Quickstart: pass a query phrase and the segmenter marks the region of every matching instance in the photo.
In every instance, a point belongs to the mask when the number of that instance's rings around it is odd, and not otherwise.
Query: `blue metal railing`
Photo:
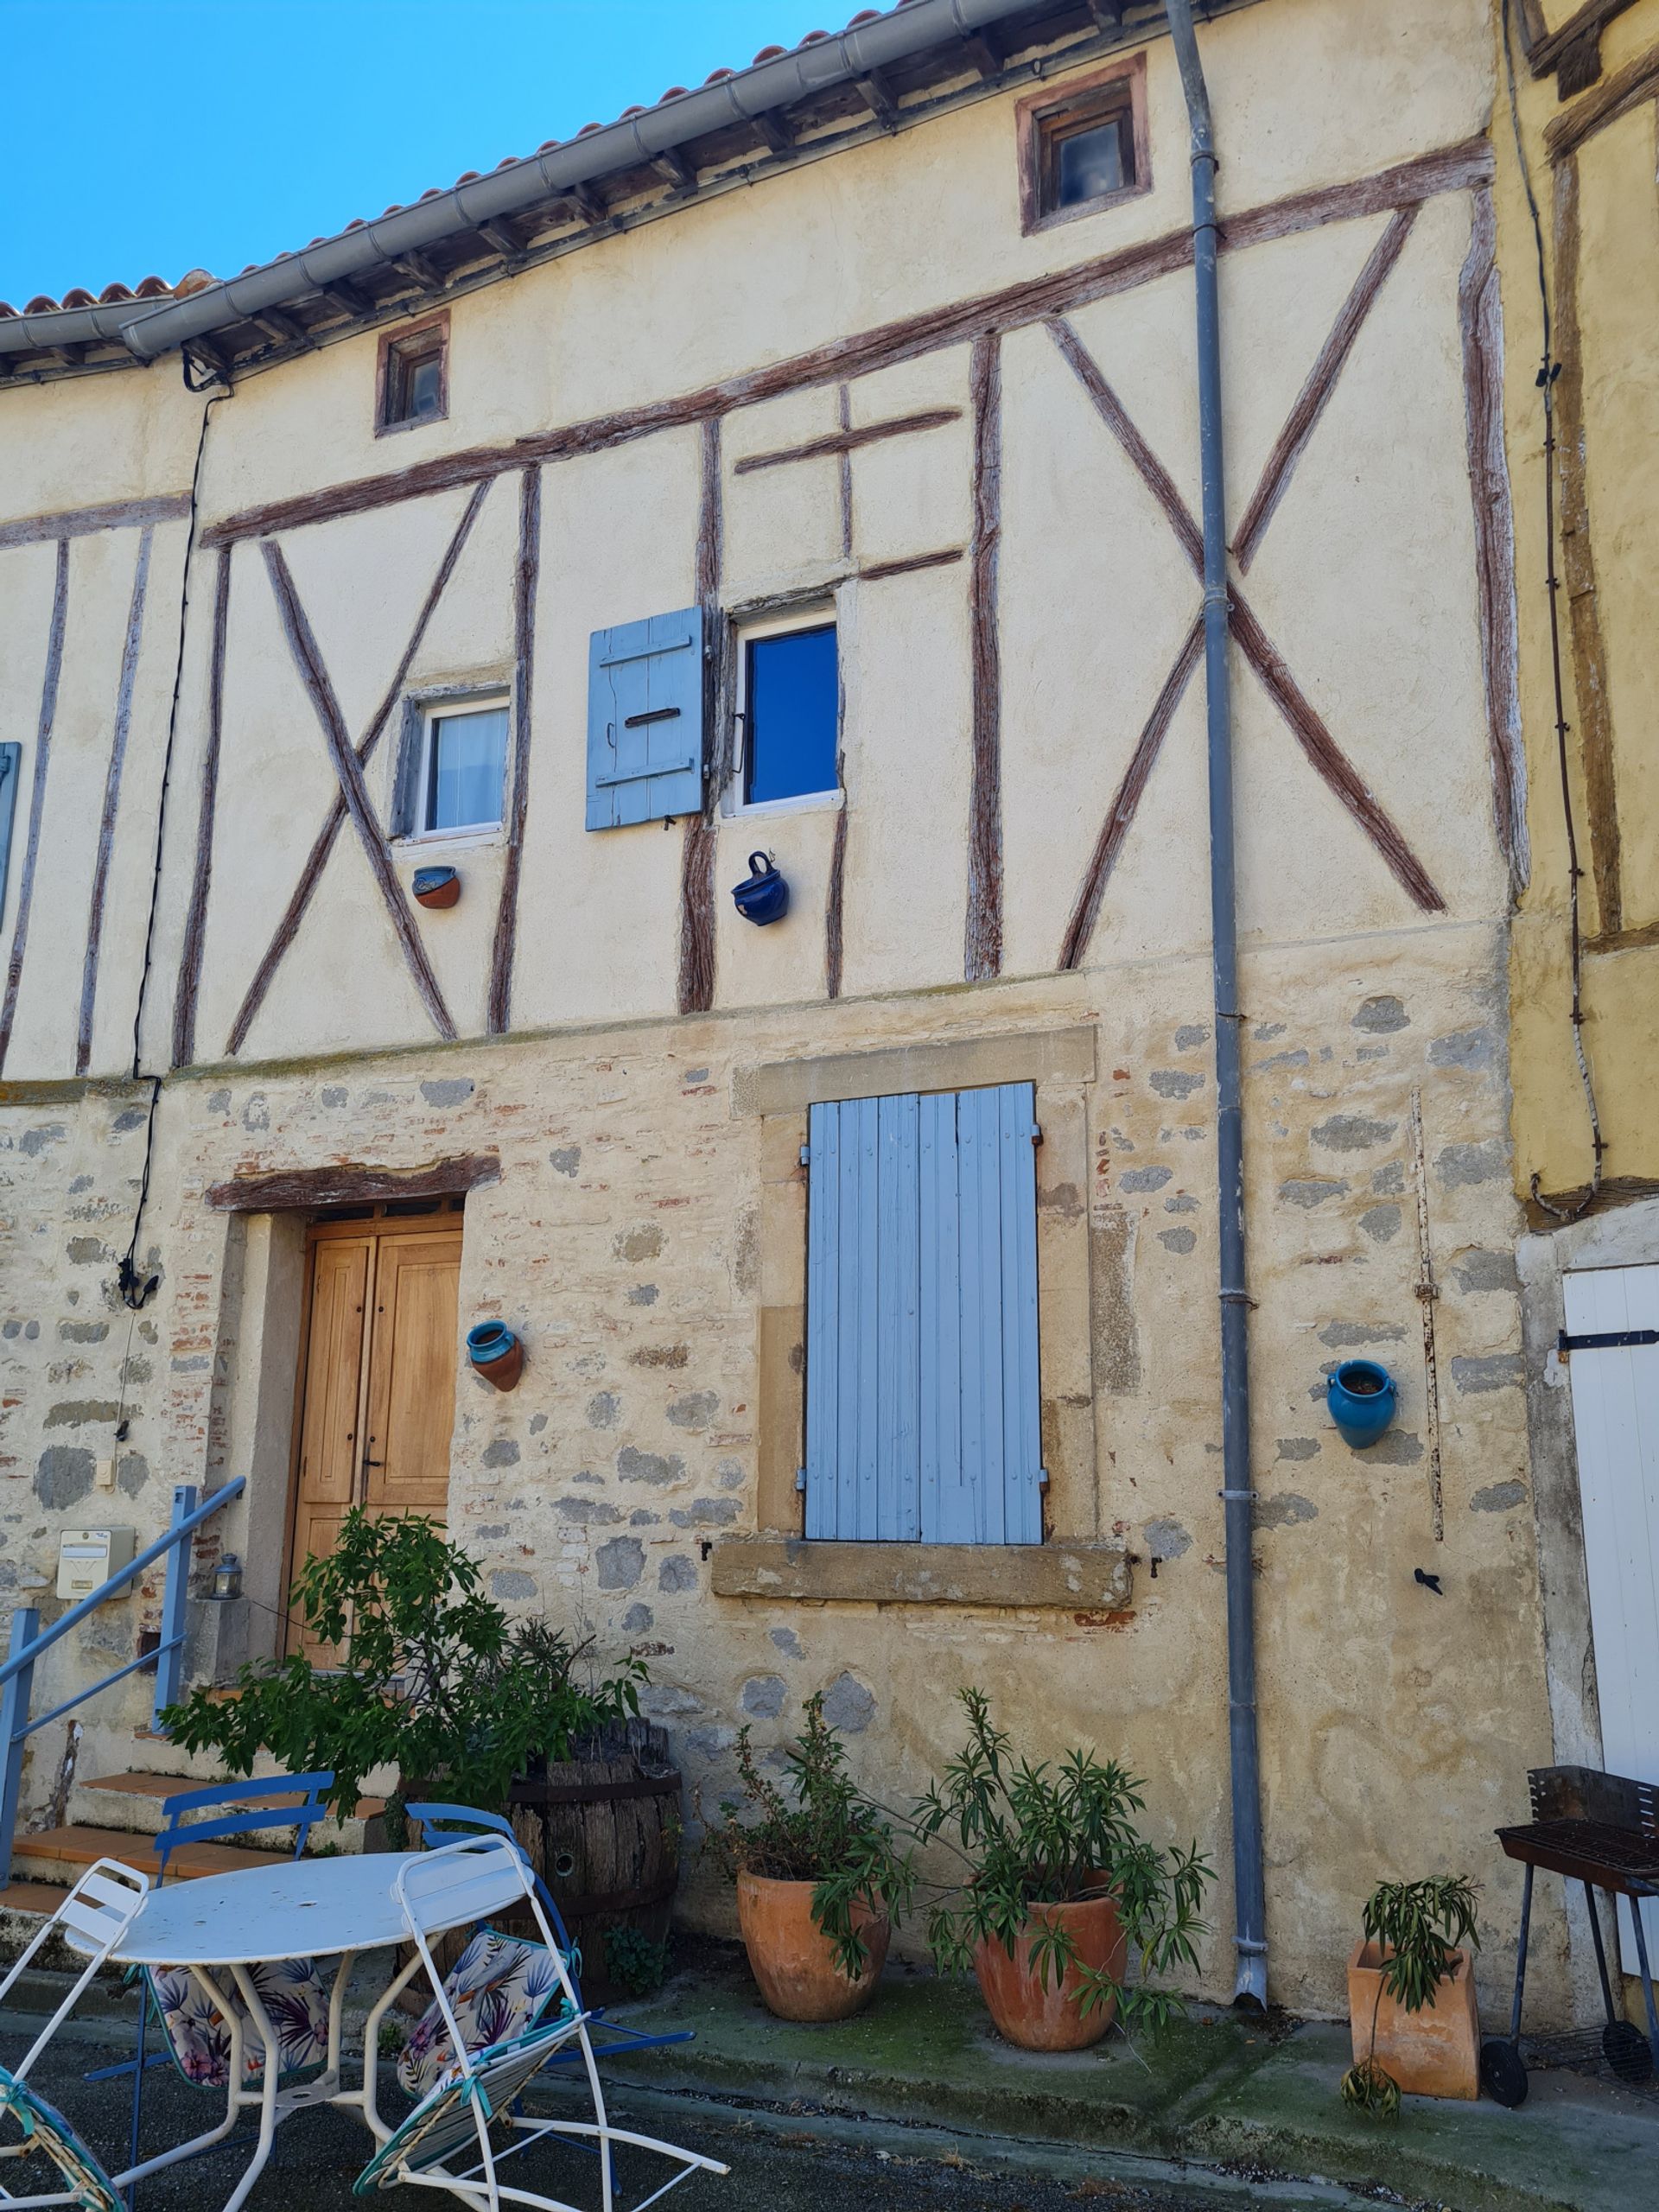
[[[38,1612],[31,1606],[12,1611],[9,1653],[0,1669],[0,1888],[10,1881],[26,1742],[31,1734],[130,1673],[153,1667],[156,1675],[152,1723],[158,1727],[162,1710],[177,1700],[181,1682],[189,1570],[188,1540],[200,1525],[236,1497],[246,1484],[238,1476],[200,1503],[195,1484],[178,1484],[174,1491],[171,1525],[167,1532],[40,1634]],[[160,1643],[156,1650],[127,1662],[40,1715],[30,1716],[34,1667],[42,1654],[109,1599],[127,1586],[163,1554],[168,1556]]]

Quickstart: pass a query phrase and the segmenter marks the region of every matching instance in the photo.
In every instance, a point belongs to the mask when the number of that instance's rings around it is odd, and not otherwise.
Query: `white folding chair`
[[[20,2141],[0,2145],[0,2161],[43,2154],[57,2167],[67,2187],[52,2192],[17,2196],[0,2185],[0,2203],[16,2207],[79,2206],[86,2212],[123,2212],[118,2187],[70,2123],[29,2086],[27,2075],[92,1978],[108,1961],[143,1903],[150,1886],[146,1875],[111,1859],[99,1859],[80,1877],[50,1917],[46,1920],[0,1984],[0,2007],[38,1950],[55,1931],[67,1930],[86,1955],[86,1964],[20,2063],[13,2069],[0,2069],[0,2116],[16,2120],[22,2132]]]
[[[567,2199],[503,2183],[498,2170],[506,2160],[548,2137],[562,2137],[597,2153],[602,2212],[616,2212],[613,2146],[629,2146],[667,2158],[680,2169],[632,2209],[640,2212],[696,2171],[727,2174],[725,2164],[661,2140],[611,2126],[582,2005],[524,1857],[503,1837],[467,1838],[400,1866],[392,1891],[442,2012],[454,2062],[379,2149],[354,2184],[354,2194],[405,2184],[446,2190],[480,2212],[499,2212],[505,2203],[524,2204],[548,2212],[580,2212]],[[503,2044],[469,2048],[467,2032],[430,1951],[429,1936],[467,1925],[501,1909],[504,1889],[531,1912],[555,1964],[563,2002],[557,2016]],[[563,2120],[515,2109],[520,2094],[555,2052],[573,2043],[581,2053],[594,2115],[591,2120]]]

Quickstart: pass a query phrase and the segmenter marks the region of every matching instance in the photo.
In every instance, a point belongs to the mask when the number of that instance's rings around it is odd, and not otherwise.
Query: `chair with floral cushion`
[[[404,2185],[443,2190],[480,2212],[499,2212],[505,2202],[573,2212],[566,2199],[501,2181],[499,2170],[507,2159],[538,2144],[556,2141],[597,2152],[602,2212],[616,2212],[613,2147],[625,2145],[669,2159],[679,2169],[643,2202],[653,2202],[695,2171],[725,2175],[728,2167],[702,2155],[611,2124],[580,1999],[527,1861],[513,1840],[498,1834],[475,1834],[401,1863],[391,1888],[431,1985],[445,2034],[447,2056],[425,2094],[397,2129],[386,2131],[374,2112],[372,2088],[364,2110],[382,2142],[353,2188],[359,2196]],[[516,1887],[545,1942],[541,1946],[495,1938],[499,1949],[471,1945],[450,1975],[438,1974],[428,1931],[459,1924],[467,1899],[500,1897],[503,1884]],[[555,2054],[568,2046],[579,2054],[592,2119],[556,2117],[524,2112],[520,2097]],[[543,2011],[556,1993],[561,1999],[556,2017],[499,2039],[486,2040],[510,2013],[529,2003]],[[539,1950],[552,1971],[553,1988],[531,1993],[542,1969],[512,1953]],[[459,1988],[469,1958],[468,1995]]]
[[[557,1943],[578,2005],[585,2012],[589,2031],[602,2030],[607,2040],[592,2044],[595,2058],[658,2048],[694,2039],[694,2031],[647,2032],[607,2018],[602,2008],[588,2007],[580,1993],[581,1955],[544,1881],[533,1867],[508,1821],[501,1815],[453,1803],[423,1802],[408,1805],[408,1815],[427,1847],[465,1835],[487,1834],[503,1836],[522,1859]],[[517,1984],[504,1951],[518,1939],[492,1935],[493,1942],[501,1947],[492,1961],[503,1990],[526,1999],[539,1995],[541,2002],[501,2010],[491,2022],[491,2040],[500,2042],[536,2024],[554,1988],[545,1972],[528,1968]],[[421,2094],[431,2087],[442,2063],[428,2063],[428,2055],[448,2042],[435,1996],[399,2059],[398,2079],[411,2094]],[[485,1970],[485,1958],[472,1955],[481,1938],[477,1938],[446,1980],[446,1986]],[[550,2069],[579,2063],[580,2052],[568,2046],[551,2052],[546,2063]],[[545,1959],[538,1946],[524,1942],[519,1948]],[[449,1988],[452,2001],[467,1991]]]
[[[0,1981],[0,2004],[48,1939],[61,1929],[85,1955],[86,1962],[35,2041],[13,2069],[0,2068],[0,2132],[10,2134],[5,2122],[16,2121],[19,2139],[0,2141],[0,2163],[44,2156],[55,2166],[65,2186],[48,2192],[18,2196],[0,2184],[0,2203],[14,2207],[76,2206],[86,2212],[122,2212],[118,2186],[71,2123],[38,2095],[26,2079],[35,2063],[130,1925],[150,1888],[146,1876],[117,1861],[102,1859],[82,1875]]]
[[[325,1816],[333,1773],[319,1773],[209,1785],[175,1794],[162,1802],[163,1824],[154,1843],[159,1863],[158,1886],[165,1881],[169,1860],[181,1847],[294,1824],[296,1859],[302,1856],[312,1827]],[[137,2164],[144,2072],[148,2023],[152,2012],[161,2026],[168,2055],[188,2082],[205,2089],[225,2090],[230,2082],[231,2011],[246,2021],[246,2008],[233,1986],[214,2002],[200,1973],[162,1966],[142,1969],[146,1994],[140,2018],[130,2127],[130,2162]],[[330,1980],[311,1957],[297,1957],[249,1968],[253,1986],[277,2034],[283,2082],[322,2067],[327,2052]],[[262,2037],[251,2034],[242,2038],[244,2086],[257,2085],[265,2065]],[[103,2079],[128,2070],[125,2065],[100,2070],[87,2079]]]

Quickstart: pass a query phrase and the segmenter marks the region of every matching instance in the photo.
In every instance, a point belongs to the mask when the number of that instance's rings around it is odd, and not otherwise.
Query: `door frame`
[[[1568,1376],[1557,1346],[1566,1325],[1563,1275],[1593,1269],[1659,1264],[1659,1197],[1613,1206],[1560,1228],[1522,1236],[1517,1242],[1531,1479],[1542,1612],[1553,1763],[1600,1767],[1605,1764],[1581,1510],[1577,1444]],[[1568,1964],[1574,2023],[1598,2025],[1604,2016],[1589,1922],[1580,1890],[1567,1885]],[[1612,1916],[1605,1913],[1603,1925],[1610,1963],[1618,1957]],[[1506,1816],[1524,1819],[1524,1807]]]
[[[318,1212],[303,1219],[301,1313],[289,1425],[287,1488],[283,1522],[282,1571],[278,1586],[277,1657],[288,1656],[293,1643],[288,1599],[295,1574],[294,1545],[300,1499],[300,1471],[304,1437],[303,1418],[308,1373],[315,1280],[315,1250],[320,1243],[368,1236],[376,1239],[397,1235],[433,1235],[435,1227],[453,1225],[458,1243],[464,1241],[464,1194],[432,1199],[386,1201]],[[375,1276],[372,1262],[365,1297],[363,1328],[364,1353],[359,1371],[359,1408],[369,1385],[367,1344],[371,1331]]]

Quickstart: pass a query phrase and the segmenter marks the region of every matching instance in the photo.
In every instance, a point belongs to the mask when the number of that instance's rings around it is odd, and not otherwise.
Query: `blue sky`
[[[30,296],[159,275],[169,283],[196,265],[225,276],[476,170],[658,98],[671,84],[697,85],[715,66],[742,67],[766,43],[792,44],[810,29],[839,29],[858,0],[0,0],[0,74],[5,81],[6,191],[0,222],[0,298],[20,308]]]

